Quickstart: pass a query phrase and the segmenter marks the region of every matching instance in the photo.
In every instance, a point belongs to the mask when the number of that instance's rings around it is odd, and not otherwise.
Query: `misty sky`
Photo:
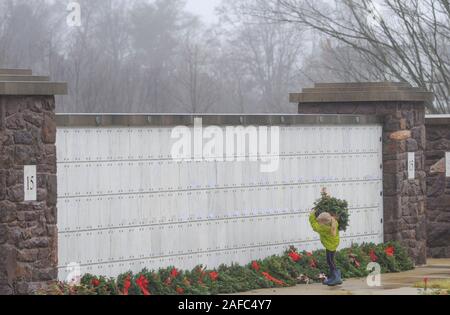
[[[187,0],[187,4],[186,8],[191,12],[201,16],[205,22],[210,23],[210,22],[214,22],[216,17],[215,16],[214,8],[219,4],[220,4],[221,0]]]

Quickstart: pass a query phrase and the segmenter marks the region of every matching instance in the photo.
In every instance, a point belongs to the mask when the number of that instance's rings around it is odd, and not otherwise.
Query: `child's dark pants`
[[[336,269],[335,256],[336,252],[328,251],[327,249],[326,254],[327,262],[329,266],[330,270],[330,274],[333,275],[337,268]]]

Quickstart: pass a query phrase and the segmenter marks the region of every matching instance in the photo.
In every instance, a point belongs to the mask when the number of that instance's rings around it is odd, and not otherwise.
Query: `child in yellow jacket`
[[[342,284],[341,275],[341,271],[337,269],[335,261],[335,257],[336,251],[340,243],[339,230],[339,226],[337,220],[333,216],[326,212],[321,214],[316,219],[316,211],[314,210],[311,214],[309,218],[310,223],[314,231],[318,233],[320,237],[321,242],[326,249],[327,262],[329,266],[330,270],[330,276],[324,283],[325,285],[334,286]]]

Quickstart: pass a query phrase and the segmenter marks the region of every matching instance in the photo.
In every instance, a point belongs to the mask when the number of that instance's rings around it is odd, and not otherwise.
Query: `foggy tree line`
[[[259,17],[264,20],[311,29],[327,37],[328,43],[323,51],[334,62],[326,68],[346,79],[350,78],[356,81],[395,81],[408,82],[412,85],[434,92],[436,99],[435,104],[429,104],[427,109],[431,113],[450,113],[450,0],[254,0],[250,0],[241,6],[241,12]]]
[[[79,0],[82,11],[82,26],[70,28],[66,23],[68,0],[1,0],[0,5],[0,67],[31,67],[37,74],[50,74],[53,80],[69,82],[69,95],[58,99],[58,112],[231,113],[287,113],[296,111],[296,105],[288,103],[288,92],[297,92],[315,82],[394,80],[403,81],[434,91],[439,96],[435,106],[429,108],[429,112],[450,112],[449,95],[449,17],[450,7],[447,0],[313,0],[224,0],[218,10],[219,22],[213,25],[205,25],[198,17],[186,12],[184,0]]]

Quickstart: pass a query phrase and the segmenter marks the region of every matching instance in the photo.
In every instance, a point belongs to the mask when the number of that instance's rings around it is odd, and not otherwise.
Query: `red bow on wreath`
[[[297,262],[301,260],[302,258],[302,256],[295,252],[291,252],[290,254],[289,252],[289,257],[295,262]]]
[[[353,254],[350,254],[349,256],[350,262],[354,264],[357,267],[355,268],[360,268],[361,264],[360,263],[357,259],[357,256]]]
[[[219,275],[219,273],[217,272],[210,272],[209,277],[210,275],[210,279],[213,281],[216,281],[218,279]]]
[[[125,278],[124,282],[123,287],[124,285],[123,294],[124,295],[128,295],[128,291],[131,286],[131,276],[129,275]]]
[[[148,290],[148,286],[149,282],[147,278],[143,275],[141,275],[136,281],[136,283],[141,290],[143,294],[147,296],[151,294],[150,293]]]
[[[94,278],[91,282],[92,286],[97,287],[100,285],[100,281],[99,280]]]
[[[385,252],[387,256],[392,257],[394,256],[395,250],[393,246],[389,246],[391,247],[386,248]]]
[[[198,283],[202,285],[203,284],[204,284],[203,280],[204,278],[207,274],[205,270],[207,269],[205,268],[206,269],[202,269],[200,266],[199,268],[198,266],[197,271],[199,274],[199,278]]]
[[[253,261],[252,264],[252,269],[256,271],[259,271],[260,269],[260,268],[259,264],[255,261]]]
[[[282,286],[286,285],[285,284],[284,282],[271,276],[270,274],[266,272],[262,272],[262,275],[268,280],[275,283],[276,284]]]
[[[371,261],[373,262],[377,262],[378,258],[376,255],[375,250],[373,249],[371,249],[370,254],[369,253]]]
[[[170,275],[172,278],[176,278],[179,274],[178,270],[175,268],[174,267],[171,271]]]
[[[312,259],[309,264],[311,268],[317,268],[317,261],[316,263],[315,259]]]

